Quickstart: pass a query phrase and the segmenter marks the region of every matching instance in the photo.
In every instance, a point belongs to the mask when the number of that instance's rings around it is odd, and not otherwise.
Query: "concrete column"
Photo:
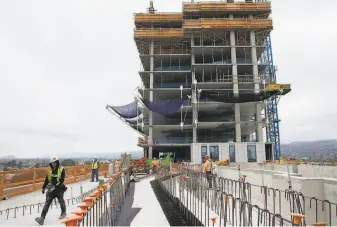
[[[257,55],[256,46],[255,31],[251,31],[250,34],[250,40],[252,48],[251,54],[251,58],[253,66],[253,70],[254,86],[254,93],[258,93],[259,91],[260,77],[259,79],[258,70]]]
[[[241,123],[240,114],[240,104],[237,104],[236,102],[235,107],[235,142],[241,142],[241,125],[240,121]]]
[[[239,91],[238,86],[238,80],[237,65],[236,48],[235,35],[235,31],[230,31],[230,37],[231,53],[232,71],[233,85],[233,89],[234,95],[238,95]],[[233,14],[231,14],[229,18],[232,19],[233,19]]]
[[[256,136],[256,141],[259,142],[263,142],[263,137],[262,122],[261,110],[262,111],[261,105],[262,104],[258,103],[256,105],[256,121],[257,125]]]
[[[230,35],[231,55],[232,68],[233,88],[233,92],[235,96],[239,96],[238,79],[236,50],[235,34],[235,31],[230,31]],[[241,142],[241,130],[240,104],[235,104],[235,112],[234,110],[235,118],[235,141],[237,142]],[[231,19],[235,18],[233,16],[233,14],[230,14],[229,18]]]
[[[258,64],[257,60],[258,58],[256,48],[256,40],[255,31],[250,31],[250,39],[252,51],[251,52],[251,56],[253,67],[254,88],[254,93],[259,93],[260,91],[260,81],[258,69]],[[256,124],[257,122],[256,138],[257,142],[263,142],[262,120],[261,111],[261,107],[259,103],[257,103],[256,106]],[[253,17],[254,16],[250,15],[249,19],[253,19]]]
[[[197,103],[197,95],[195,87],[195,85],[193,85],[195,78],[195,73],[193,69],[192,70],[192,112],[192,117],[193,123],[192,121],[193,127],[193,143],[196,143],[197,141],[197,125],[194,123],[198,120]],[[193,53],[191,53],[191,65],[192,67],[195,63],[195,57]],[[194,37],[192,33],[191,42],[191,46],[194,46]]]
[[[154,50],[154,43],[152,40],[150,43],[150,72],[151,70],[150,77],[150,89],[154,89],[153,88],[154,78],[153,72],[154,70],[154,56],[153,58]],[[153,135],[153,127],[152,129],[153,121],[153,115],[152,111],[149,111],[149,140],[151,144],[150,144],[148,152],[148,157],[151,158],[152,158],[152,153]],[[152,101],[153,101],[153,91],[151,90],[149,93],[149,100]]]

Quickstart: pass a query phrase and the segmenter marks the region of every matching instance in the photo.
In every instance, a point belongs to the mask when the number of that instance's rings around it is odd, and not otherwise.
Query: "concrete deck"
[[[120,215],[117,221],[116,226],[170,226],[168,221],[155,195],[150,183],[155,177],[150,177],[140,181],[136,183],[131,183],[129,190]]]

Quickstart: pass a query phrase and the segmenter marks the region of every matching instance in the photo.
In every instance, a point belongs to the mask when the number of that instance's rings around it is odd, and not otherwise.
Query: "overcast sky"
[[[22,157],[38,157],[55,154],[60,156],[74,152],[92,153],[97,152],[120,152],[140,149],[136,146],[138,135],[106,110],[105,105],[123,105],[133,101],[133,91],[140,83],[138,72],[140,65],[138,54],[133,38],[133,13],[145,11],[149,4],[149,0],[114,1],[99,0],[86,1],[0,0],[0,156],[10,154]],[[279,82],[292,84],[293,92],[280,100],[279,111],[281,122],[281,142],[307,140],[337,138],[337,104],[333,100],[336,90],[337,75],[336,70],[337,0],[326,0],[321,4],[313,0],[273,0],[273,11],[274,29],[272,36],[275,63],[278,67],[278,78]],[[160,11],[181,11],[181,0],[154,0],[154,6]]]

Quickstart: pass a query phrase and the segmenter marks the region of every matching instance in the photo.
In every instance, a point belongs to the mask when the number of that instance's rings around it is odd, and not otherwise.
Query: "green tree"
[[[62,161],[62,165],[65,166],[74,166],[77,164],[71,159],[66,159]]]
[[[14,167],[18,166],[17,165],[16,159],[15,161],[14,158],[11,162],[11,166]]]
[[[23,162],[21,161],[19,161],[18,165],[18,169],[22,169],[23,167]]]
[[[40,163],[36,163],[35,166],[35,168],[40,168]]]

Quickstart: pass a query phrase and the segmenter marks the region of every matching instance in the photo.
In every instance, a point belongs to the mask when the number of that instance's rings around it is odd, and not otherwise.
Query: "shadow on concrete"
[[[130,184],[126,194],[126,199],[125,197],[124,203],[118,216],[118,218],[115,224],[115,226],[130,226],[131,223],[137,215],[140,212],[141,208],[133,208],[132,206],[134,201],[135,183],[131,182],[130,183]]]
[[[160,204],[165,215],[171,227],[172,226],[195,226],[191,222],[186,220],[179,210],[179,202],[177,198],[174,199],[178,201],[173,201],[169,196],[160,186],[157,180],[154,180],[150,182],[157,199]]]

